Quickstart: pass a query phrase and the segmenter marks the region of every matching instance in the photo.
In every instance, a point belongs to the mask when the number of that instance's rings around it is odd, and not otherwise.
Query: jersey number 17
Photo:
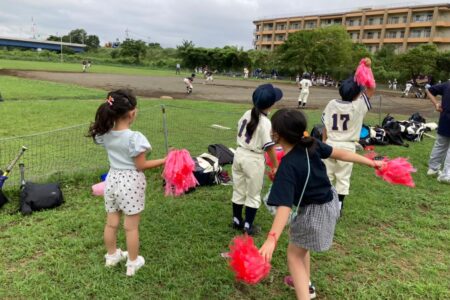
[[[343,114],[337,115],[339,114],[334,114],[332,115],[333,123],[332,130],[339,130],[338,122],[339,120],[342,121],[342,130],[346,131],[348,128],[347,124],[350,119],[350,115],[348,114]]]

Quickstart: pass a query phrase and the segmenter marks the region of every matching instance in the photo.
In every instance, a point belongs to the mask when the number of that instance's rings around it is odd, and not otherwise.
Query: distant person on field
[[[309,89],[312,85],[311,77],[309,73],[305,73],[303,76],[302,80],[299,83],[301,92],[298,98],[298,108],[304,108],[306,105],[309,95]]]
[[[406,81],[405,90],[404,89],[403,94],[402,96],[408,97],[410,91],[413,86],[412,80],[411,80],[407,82]]]
[[[108,157],[110,168],[106,181],[104,196],[107,218],[104,230],[104,240],[107,251],[105,258],[105,267],[111,267],[126,259],[127,276],[133,276],[145,263],[144,258],[139,255],[139,231],[140,213],[144,210],[145,200],[146,179],[143,170],[159,167],[165,163],[165,159],[146,160],[146,152],[152,149],[146,137],[141,132],[129,130],[135,119],[137,111],[136,107],[137,103],[135,96],[128,90],[119,90],[108,93],[105,102],[98,107],[95,118],[95,122],[90,125],[88,135],[94,139],[95,143],[105,147]],[[123,214],[126,239],[127,251],[122,251],[117,246],[117,232]]]
[[[393,81],[393,90],[397,90],[397,81],[395,78]]]
[[[436,111],[440,112],[440,115],[437,133],[437,137],[429,159],[429,167],[427,175],[432,176],[437,176],[437,180],[442,183],[450,184],[450,80],[441,84],[435,85],[426,90],[427,95],[428,97],[435,107]],[[436,99],[437,94],[443,97],[440,102]]]
[[[244,79],[248,79],[249,74],[249,70],[246,66],[244,69]]]
[[[388,80],[388,89],[392,89],[392,81],[390,80]]]
[[[355,142],[359,141],[360,133],[365,115],[372,107],[369,100],[374,94],[376,90],[365,88],[357,84],[354,80],[353,75],[342,82],[339,91],[341,98],[340,100],[335,99],[330,101],[325,108],[322,115],[322,121],[325,127],[323,131],[323,141],[334,148],[346,150],[354,153],[356,151]],[[332,159],[324,160],[328,177],[330,181],[336,188],[340,203],[340,208],[343,209],[345,196],[349,194],[350,182],[353,167],[353,163]],[[365,65],[371,66],[370,58]]]
[[[282,98],[282,91],[274,87],[270,84],[263,84],[256,88],[252,96],[253,108],[245,112],[238,122],[237,135],[237,147],[232,166],[233,189],[232,200],[232,210],[233,214],[232,227],[237,230],[242,231],[250,235],[257,235],[260,231],[260,227],[253,224],[258,210],[261,204],[261,192],[263,185],[263,181],[265,170],[265,162],[264,153],[268,152],[271,161],[274,167],[273,175],[275,174],[278,164],[271,135],[271,123],[267,116],[274,104]],[[245,207],[245,219],[243,219],[242,214]]]
[[[87,67],[86,65],[87,70],[89,70],[91,66],[91,62],[89,59],[87,62]]]
[[[176,66],[176,74],[180,74],[181,67],[179,63],[177,63]]]
[[[87,62],[88,61],[84,60],[82,62],[82,71],[85,72],[86,72],[87,66]]]
[[[188,94],[192,93],[193,89],[193,84],[192,84],[196,75],[194,74],[196,73],[192,73],[190,77],[183,78],[185,79],[183,80],[186,85],[187,94]]]
[[[204,83],[208,83],[209,81],[212,82],[214,81],[213,75],[213,71],[212,73],[209,69],[205,74],[206,78]]]

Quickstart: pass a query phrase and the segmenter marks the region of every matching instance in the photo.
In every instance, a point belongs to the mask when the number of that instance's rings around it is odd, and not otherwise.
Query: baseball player
[[[410,91],[413,86],[412,81],[413,80],[409,81],[408,81],[405,86],[405,90],[403,92],[402,97],[406,97],[404,96],[408,97]]]
[[[187,94],[188,94],[192,93],[193,87],[192,82],[193,82],[195,77],[195,73],[193,73],[192,72],[191,77],[188,77],[184,78],[184,83],[186,84]]]
[[[305,73],[303,76],[302,80],[299,83],[301,91],[298,100],[298,108],[304,108],[307,102],[309,94],[309,87],[311,87],[312,86],[311,77],[309,73]]]
[[[214,78],[213,80],[213,72],[209,70],[205,72],[206,79],[204,83],[207,83],[209,81],[213,82]]]
[[[274,87],[270,84],[264,84],[257,87],[253,93],[252,99],[254,105],[252,109],[245,112],[238,122],[237,139],[237,147],[232,166],[233,186],[232,202],[233,220],[232,225],[234,229],[243,230],[250,235],[255,235],[260,231],[260,227],[252,225],[261,204],[261,193],[263,182],[265,167],[265,162],[264,153],[268,152],[271,161],[276,171],[278,164],[271,135],[271,123],[267,116],[268,113],[274,104],[282,98],[282,91]],[[242,212],[245,205],[245,221],[242,217]]]
[[[323,141],[331,146],[335,148],[347,150],[355,152],[355,144],[359,139],[364,117],[371,108],[371,104],[369,98],[374,95],[375,89],[365,89],[356,83],[353,76],[342,82],[339,90],[342,100],[333,99],[329,102],[323,112],[322,117],[322,121],[325,127],[323,133]],[[350,181],[353,165],[353,163],[340,161],[331,158],[324,160],[327,170],[327,174],[332,184],[334,184],[339,196],[340,206],[342,211],[345,196],[349,194]]]

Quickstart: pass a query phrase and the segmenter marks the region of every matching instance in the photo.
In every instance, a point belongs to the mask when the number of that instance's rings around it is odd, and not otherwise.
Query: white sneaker
[[[450,176],[445,176],[441,175],[437,178],[438,182],[448,184],[450,184]]]
[[[428,176],[437,177],[441,175],[441,171],[439,170],[428,169],[427,174]]]
[[[143,257],[139,255],[135,261],[130,261],[129,258],[126,264],[127,268],[126,276],[134,276],[137,271],[138,270],[145,265],[145,261]]]
[[[121,251],[121,249],[116,249],[116,251],[113,255],[109,255],[108,253],[104,256],[106,261],[105,264],[106,267],[110,267],[115,266],[120,262],[124,260],[128,257],[128,255],[127,251]]]

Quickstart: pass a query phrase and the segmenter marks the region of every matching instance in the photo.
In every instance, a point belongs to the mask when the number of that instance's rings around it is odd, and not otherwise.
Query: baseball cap
[[[275,102],[280,101],[283,95],[282,91],[278,88],[274,88],[272,84],[264,84],[259,86],[258,86],[253,93],[252,98],[254,106],[255,106],[259,109],[266,109],[272,106]]]
[[[354,79],[354,76],[350,76],[350,77],[342,81],[339,89],[339,93],[343,101],[353,101],[354,98],[362,91],[362,87],[357,84]]]

